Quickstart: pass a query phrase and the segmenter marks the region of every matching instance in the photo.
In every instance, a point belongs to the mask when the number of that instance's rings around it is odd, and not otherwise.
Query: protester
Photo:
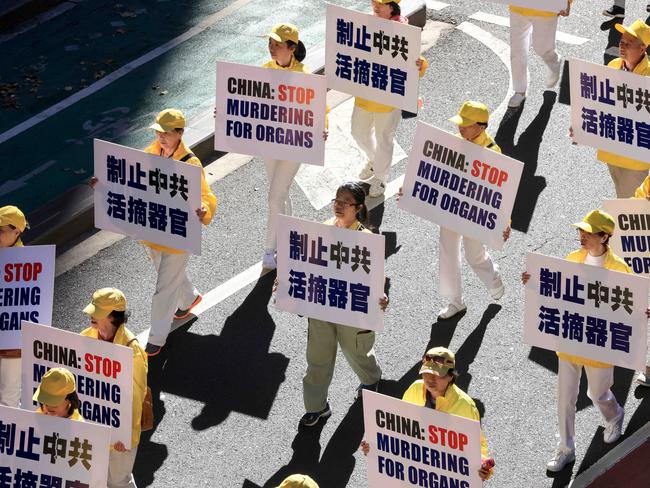
[[[510,5],[510,47],[512,82],[514,93],[509,101],[508,106],[515,109],[520,106],[526,98],[528,83],[528,55],[531,39],[535,51],[542,59],[549,69],[549,73],[546,85],[549,89],[555,87],[559,79],[561,70],[561,59],[556,50],[556,35],[558,23],[558,16],[569,16],[572,0],[567,0],[567,7],[559,13]]]
[[[40,404],[36,412],[46,415],[67,418],[73,420],[82,421],[84,420],[79,411],[81,403],[76,390],[75,377],[70,371],[64,368],[52,368],[44,374],[40,384],[33,396],[33,400]]]
[[[402,115],[402,110],[355,96],[355,103],[351,120],[351,133],[358,146],[365,154],[367,158],[367,163],[359,175],[360,180],[367,180],[370,184],[368,196],[373,197],[378,197],[384,194],[387,177],[390,169],[394,147],[394,135]],[[371,0],[373,16],[406,24],[409,20],[401,15],[401,11],[399,6],[400,0]],[[416,62],[421,78],[428,67],[428,63],[421,55]]]
[[[128,319],[127,304],[124,294],[116,288],[102,288],[94,293],[90,302],[83,310],[90,318],[90,327],[82,331],[81,335],[123,346],[130,347],[133,351],[133,385],[132,426],[131,449],[127,450],[122,442],[116,442],[110,451],[108,477],[108,488],[136,488],[135,482],[132,471],[140,439],[143,402],[147,391],[147,372],[148,368],[147,355],[132,332],[125,325]]]
[[[645,178],[640,187],[635,190],[634,198],[644,198],[650,201],[650,175]],[[636,381],[640,386],[650,387],[650,362],[646,367],[645,371],[638,374]]]
[[[0,405],[19,408],[20,404],[21,380],[21,349],[5,349],[0,351]],[[21,210],[14,206],[4,206],[0,208],[0,248],[23,247],[21,236],[28,226],[25,216]]]
[[[435,347],[428,350],[422,359],[422,365],[419,372],[423,379],[417,380],[404,392],[402,400],[417,405],[434,409],[440,412],[475,420],[480,422],[480,415],[472,398],[455,384],[458,375],[455,366],[455,354],[447,348],[441,347]],[[486,440],[481,429],[481,449],[482,463],[479,473],[480,478],[485,481],[493,475],[494,459],[489,457]],[[364,440],[361,444],[362,452],[367,455],[370,449],[369,443]]]
[[[625,18],[625,10],[626,0],[615,0],[612,6],[602,12],[603,15],[608,17],[615,18]],[[650,13],[650,2],[646,6],[646,11]]]
[[[565,466],[575,460],[575,421],[576,405],[582,369],[584,368],[588,381],[587,395],[599,409],[606,423],[602,441],[608,444],[616,442],[621,436],[624,417],[624,410],[618,403],[610,389],[613,384],[613,365],[565,353],[557,352],[558,360],[558,386],[557,390],[559,433],[560,440],[555,455],[547,464],[547,470],[554,472],[561,471]],[[614,254],[608,243],[615,229],[615,222],[612,216],[600,210],[593,210],[584,217],[582,221],[572,225],[578,228],[581,248],[569,254],[565,259],[572,262],[601,267],[615,271],[628,273],[632,272],[623,259]],[[530,273],[524,272],[521,279],[524,284],[530,279]],[[645,312],[650,315],[650,309]]]
[[[284,479],[282,482],[277,488],[319,488],[318,484],[310,477],[306,475],[298,474],[294,474]]]

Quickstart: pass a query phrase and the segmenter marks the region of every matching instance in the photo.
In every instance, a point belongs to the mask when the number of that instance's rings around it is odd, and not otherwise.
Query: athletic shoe
[[[519,92],[515,92],[508,102],[508,107],[511,108],[519,108],[526,98],[526,94],[524,93]]]
[[[646,10],[648,12],[650,12],[650,2],[648,5],[647,3]]]
[[[274,251],[266,251],[263,256],[262,263],[263,268],[268,269],[276,269],[277,267],[277,263],[275,255],[277,253]]]
[[[372,164],[372,162],[368,161],[364,167],[358,175],[360,180],[367,180],[371,178],[374,174],[374,170]]]
[[[147,343],[145,349],[145,351],[148,357],[156,356],[156,355],[160,354],[161,351],[163,346],[160,346],[149,343]]]
[[[370,187],[368,191],[368,197],[378,197],[382,196],[385,192],[385,183],[374,176],[370,181]]]
[[[606,444],[610,444],[616,442],[621,436],[624,417],[624,409],[620,407],[620,413],[611,421],[609,423],[608,421],[603,434],[603,440]]]
[[[501,283],[500,286],[494,287],[496,288],[489,289],[489,292],[492,298],[497,301],[501,298],[503,297],[505,289],[503,283]]]
[[[639,373],[636,379],[636,383],[640,386],[646,387],[650,387],[650,375],[647,374],[647,369],[646,372],[639,372]]]
[[[175,313],[174,315],[174,319],[178,320],[183,319],[189,316],[191,312],[191,310],[197,306],[202,300],[202,296],[203,295],[199,294],[195,297],[195,299],[190,306],[186,309],[182,309],[178,308]]]
[[[438,316],[439,319],[448,319],[466,310],[467,306],[463,303],[459,304],[449,303],[447,306],[439,311]]]
[[[318,412],[308,412],[304,414],[300,420],[300,422],[302,425],[310,427],[316,425],[321,418],[328,418],[332,413],[328,402],[325,408]]]
[[[378,391],[379,381],[369,385],[361,384],[357,387],[356,392],[356,399],[361,399],[363,390],[366,390],[376,392]]]
[[[608,9],[604,10],[602,13],[602,15],[613,18],[624,18],[625,16],[625,9],[621,7],[617,6],[613,6]]]
[[[558,58],[558,62],[554,66],[549,69],[549,74],[547,80],[547,88],[550,89],[554,88],[557,84],[559,80],[561,74],[562,60]]]
[[[553,459],[550,460],[547,464],[547,470],[553,472],[557,472],[561,471],[569,464],[575,461],[575,451],[563,451],[558,449],[555,454]]]

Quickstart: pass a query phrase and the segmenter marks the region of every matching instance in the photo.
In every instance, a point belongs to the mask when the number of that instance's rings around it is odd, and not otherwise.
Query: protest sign
[[[403,195],[398,204],[400,208],[461,234],[482,242],[495,249],[503,248],[503,231],[508,227],[524,164],[506,156],[455,136],[422,122],[418,122],[412,150],[410,154],[403,186]]]
[[[5,487],[97,488],[107,486],[110,433],[106,427],[9,407],[0,406],[0,479]]]
[[[215,150],[247,154],[271,159],[286,160],[323,166],[325,145],[323,134],[325,130],[327,85],[325,76],[223,62],[217,62],[215,133]]]
[[[38,407],[31,398],[39,385],[43,376],[51,367],[65,367],[75,375],[77,392],[81,402],[80,413],[87,420],[111,427],[111,443],[122,442],[127,449],[131,449],[133,380],[133,353],[131,348],[99,340],[51,327],[42,327],[23,321],[22,348],[22,391],[21,404],[23,408],[29,409]]]
[[[327,3],[326,8],[326,60],[325,70],[328,88],[334,89],[389,106],[414,112],[418,111],[419,72],[416,63],[420,55],[421,29],[410,25],[343,8]]]
[[[384,319],[378,303],[384,293],[384,270],[385,240],[384,236],[280,215],[278,225],[277,275],[279,283],[277,291],[276,304],[278,308],[301,315],[335,323],[375,331],[383,330]]]
[[[365,435],[370,448],[367,458],[368,486],[373,487],[389,488],[411,486],[481,488],[482,484],[478,472],[481,466],[480,422],[413,404],[363,389],[363,403]]]
[[[616,226],[610,244],[614,253],[625,260],[635,274],[650,277],[650,202],[645,199],[617,199],[613,200],[604,200],[603,205],[603,210],[609,213],[616,220]]]
[[[591,63],[571,57],[569,64],[570,69],[571,123],[575,142],[647,163],[646,169],[650,169],[650,77]]]
[[[632,369],[644,370],[646,361],[647,318],[645,312],[648,305],[649,279],[637,275],[609,270],[601,267],[572,262],[535,253],[527,253],[526,270],[531,276],[525,287],[525,315],[524,340],[527,344]]]
[[[549,12],[559,12],[562,10],[567,9],[568,5],[568,0],[489,0],[496,3],[526,8],[546,11]]]
[[[94,194],[95,227],[199,255],[201,246],[201,223],[195,211],[201,207],[201,167],[192,164],[161,157],[123,146],[96,139],[94,143],[94,175],[98,179]]]
[[[0,249],[0,271],[2,278],[0,282],[0,350],[11,349],[21,349],[21,320],[28,320],[35,323],[50,325],[52,319],[53,295],[55,268],[55,246],[51,245],[41,246],[15,247]]]

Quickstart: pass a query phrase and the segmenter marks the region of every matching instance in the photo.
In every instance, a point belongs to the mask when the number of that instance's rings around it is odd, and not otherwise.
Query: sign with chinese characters
[[[416,65],[420,55],[421,29],[410,25],[343,8],[327,3],[326,8],[326,63],[325,70],[328,88],[334,89],[389,106],[414,112],[418,110],[419,71]]]
[[[570,58],[571,124],[576,142],[647,163],[650,170],[650,77],[640,75],[591,63],[575,58]]]
[[[107,486],[107,481],[109,454],[109,433],[106,427],[9,407],[0,406],[0,486],[10,487],[57,488],[91,488]]]
[[[525,315],[524,340],[527,344],[555,351],[562,352],[626,368],[641,370],[645,368],[647,347],[646,343],[648,320],[645,313],[648,303],[649,279],[637,275],[613,271],[600,267],[571,262],[534,253],[527,253],[526,270],[531,276],[525,287]]]
[[[416,405],[371,391],[363,390],[363,408],[366,440],[370,446],[367,461],[368,486],[386,488],[421,487],[448,487],[481,488],[483,484],[478,474],[481,464],[480,422],[433,409]]]
[[[76,377],[76,390],[81,401],[80,413],[86,420],[111,427],[111,444],[121,441],[127,449],[131,449],[132,427],[133,366],[133,353],[131,348],[84,336],[52,327],[43,327],[23,321],[22,348],[22,391],[21,404],[23,408],[30,409],[39,407],[31,398],[39,385],[43,376],[51,367],[67,367]]]
[[[375,331],[383,330],[384,318],[378,302],[384,295],[384,273],[385,237],[368,232],[357,231],[280,215],[278,225],[277,275],[278,279],[277,308],[301,315],[335,323]]]
[[[614,253],[624,259],[634,273],[650,277],[650,202],[645,199],[616,199],[603,201],[603,210],[613,216],[616,222],[614,234],[610,240],[610,244]]]
[[[403,186],[403,194],[398,204],[400,208],[449,229],[482,242],[495,249],[503,248],[503,231],[508,227],[524,164],[506,156],[455,136],[422,122],[418,122],[414,141],[410,155]]]
[[[325,128],[327,86],[325,76],[221,62],[217,62],[215,133],[215,150],[247,154],[266,158],[301,162],[323,166],[325,145],[323,134]]]
[[[542,10],[549,12],[559,12],[562,10],[567,9],[569,0],[489,0],[495,3],[533,9]]]
[[[52,314],[55,268],[55,246],[51,245],[40,246],[0,248],[0,350],[21,348],[21,320],[27,320],[37,323],[50,325],[52,318]]]
[[[123,146],[96,139],[94,143],[94,172],[97,179],[94,196],[94,209],[95,227],[199,255],[201,251],[201,223],[195,211],[201,207],[201,177],[202,167],[168,158],[161,157]]]

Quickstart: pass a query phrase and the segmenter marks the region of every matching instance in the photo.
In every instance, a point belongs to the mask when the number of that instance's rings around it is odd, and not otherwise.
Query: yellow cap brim
[[[647,48],[648,44],[641,39],[636,33],[627,27],[621,24],[615,24],[615,29],[622,34],[626,33],[637,39]]]
[[[284,42],[278,34],[271,32],[267,36],[273,39],[277,42]]]
[[[470,126],[476,123],[477,122],[464,118],[460,115],[456,115],[448,119],[451,122],[460,127],[465,127]]]
[[[44,405],[54,406],[58,406],[65,400],[65,396],[62,397],[49,394],[43,391],[41,391],[41,387],[39,386],[34,394],[32,398],[35,401]]]
[[[110,315],[110,311],[106,311],[100,308],[97,308],[94,304],[90,303],[83,310],[83,312],[95,319],[102,319],[107,317]]]
[[[593,233],[593,227],[589,224],[585,222],[578,222],[571,225],[573,226],[584,231],[589,233]]]
[[[449,368],[445,367],[441,367],[437,368],[429,365],[424,365],[419,369],[419,374],[428,373],[436,375],[442,377],[446,376],[449,370]]]
[[[149,128],[159,132],[166,132],[169,131],[164,129],[160,124],[156,123],[155,123],[151,125],[150,124]]]

